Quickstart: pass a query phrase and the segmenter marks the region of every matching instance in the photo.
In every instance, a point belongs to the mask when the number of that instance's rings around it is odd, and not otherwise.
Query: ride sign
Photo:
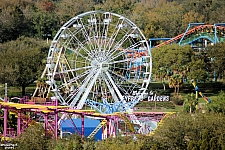
[[[148,101],[152,102],[157,101],[161,101],[163,102],[170,101],[170,96],[166,95],[157,95],[155,92],[155,94],[151,91],[148,93],[146,93],[144,94],[142,99],[140,100],[143,101]],[[133,91],[133,92],[132,96],[126,97],[126,99],[133,100],[137,99],[138,96],[141,96],[139,95],[138,94],[137,91]]]

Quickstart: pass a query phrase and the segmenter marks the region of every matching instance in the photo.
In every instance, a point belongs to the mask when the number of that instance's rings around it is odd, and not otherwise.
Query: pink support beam
[[[81,114],[82,122],[81,129],[82,131],[81,136],[82,134],[82,138],[84,138],[84,113]]]
[[[4,138],[6,137],[7,133],[7,120],[8,110],[5,106],[4,111],[4,130],[3,134]],[[4,102],[7,102],[7,97],[5,97],[4,100]]]
[[[56,109],[55,112],[55,138],[57,141],[58,137],[58,108],[57,110],[58,103],[58,99],[56,99],[55,102]]]
[[[48,114],[46,114],[48,113],[44,114],[44,125],[45,131],[45,135],[47,135],[48,121]]]
[[[109,123],[109,119],[107,117],[107,124],[106,122],[107,126],[107,139],[110,135],[110,132],[109,127],[110,129]]]
[[[21,110],[18,111],[17,125],[17,136],[21,134]]]

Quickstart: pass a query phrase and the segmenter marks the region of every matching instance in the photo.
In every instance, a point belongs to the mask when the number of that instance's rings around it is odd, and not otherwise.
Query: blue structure
[[[102,101],[104,102],[98,102],[91,100],[86,100],[86,103],[87,105],[92,107],[97,111],[102,114],[111,114],[115,112],[126,112],[126,110],[132,109],[139,101],[137,99],[133,101],[125,102],[127,101],[123,100],[113,103],[108,103],[106,99],[103,98]]]
[[[81,118],[76,118],[78,119],[69,119],[62,122],[60,129],[62,133],[71,134],[77,134],[77,129],[81,134],[82,130],[82,122]],[[88,118],[84,118],[84,133],[85,137],[88,137],[96,127],[100,124],[100,120],[92,119]],[[102,140],[102,129],[100,129],[94,136],[95,141]],[[75,128],[73,124],[77,125],[76,126]]]
[[[170,39],[168,38],[153,38],[149,39],[151,46],[151,42],[155,40],[160,41],[158,40],[163,40],[165,39],[166,41],[154,46],[158,48],[162,46],[174,43],[176,43],[181,46],[187,45],[191,45],[193,47],[197,47],[195,46],[200,45],[201,48],[206,47],[207,41],[210,43],[214,44],[225,41],[225,23],[217,23],[212,25],[208,25],[203,23],[189,23],[189,24],[185,32]]]

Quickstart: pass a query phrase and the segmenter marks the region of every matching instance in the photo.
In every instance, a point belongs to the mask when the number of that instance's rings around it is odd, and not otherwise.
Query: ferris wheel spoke
[[[124,49],[128,50],[137,49],[139,49],[142,45],[143,47],[143,43],[148,41],[144,40],[141,40],[141,41],[136,42],[128,47]]]
[[[112,85],[114,90],[115,90],[120,100],[123,100],[123,97],[121,93],[113,80],[110,75],[108,71],[105,72],[107,77]]]
[[[132,97],[132,93],[137,93],[137,91],[143,95],[143,91],[148,89],[151,73],[151,58],[149,45],[141,31],[136,25],[126,18],[120,15],[114,13],[98,11],[91,11],[76,16],[63,25],[57,33],[52,42],[48,55],[46,67],[46,74],[50,88],[48,91],[52,91],[60,98],[60,102],[71,107],[71,108],[82,109],[86,99],[94,100],[98,103],[103,102],[100,100],[104,99],[111,104],[125,100],[132,100],[126,97]],[[139,101],[142,98],[138,98]]]
[[[80,88],[79,86],[79,90],[78,92],[73,100],[70,105],[71,108],[75,108],[74,107],[79,99],[80,99],[81,95],[85,93],[86,91],[87,93],[86,86],[87,86],[89,82],[91,82],[89,86],[93,84],[92,80],[93,81],[95,82],[96,79],[95,78],[99,75],[100,71],[98,70],[97,72],[96,70],[94,71],[94,70],[90,72],[90,73],[86,78],[81,86]],[[83,105],[83,100],[82,103]],[[77,108],[79,109],[78,106]],[[94,75],[94,79],[93,77]],[[86,94],[85,95],[86,97]]]
[[[67,73],[76,71],[89,69],[93,67],[94,66],[83,66],[85,67],[74,68],[76,69],[65,70],[58,73]]]
[[[111,87],[107,79],[104,74],[102,74],[102,78],[103,78],[111,94],[115,102],[118,102],[119,100],[117,96],[117,95],[113,89],[112,85]]]
[[[115,43],[116,37],[117,37],[119,32],[123,26],[124,19],[122,16],[118,21],[116,25],[116,28],[114,28],[114,31],[113,31],[108,43],[108,47],[107,45],[108,49],[108,52],[110,50],[113,45],[114,41]]]
[[[131,37],[129,35],[135,32],[136,28],[137,27],[133,27],[118,41],[114,46],[114,47],[109,48],[112,50],[109,51],[110,55],[110,56],[114,54],[113,53],[119,49],[120,47],[121,49],[122,44],[125,43],[126,40],[129,40],[127,39]]]
[[[76,83],[78,87],[79,85],[79,84],[75,82],[78,82],[79,79],[84,77],[89,74],[92,70],[86,70],[86,71],[80,74],[75,77],[72,78],[65,83],[62,83],[62,85],[58,87],[60,89],[65,88],[66,84],[75,83]]]
[[[77,45],[78,43],[78,47],[76,47],[84,51],[87,55],[91,57],[91,52],[90,52],[85,45],[84,47],[84,43],[81,42],[76,36],[72,36],[71,40],[74,40]]]
[[[118,77],[123,81],[129,83],[129,85],[134,86],[140,88],[142,87],[138,84],[133,82],[132,82],[125,77],[121,75],[120,75],[117,73],[111,70],[109,70],[110,73],[117,76]]]
[[[84,93],[80,99],[80,100],[77,106],[77,109],[81,109],[83,106],[91,90],[99,75],[101,71],[102,70],[98,70],[97,72],[91,80],[91,81],[88,85]]]
[[[78,51],[81,49],[78,48],[75,50],[69,47],[65,46],[65,48],[71,51],[72,52],[73,52],[79,56],[81,56],[81,57],[86,59],[87,60],[92,61],[90,58],[88,58],[93,56],[89,55],[88,55],[90,57],[88,57],[86,56],[85,56]]]
[[[108,39],[109,27],[111,20],[112,22],[111,18],[111,14],[109,13],[105,13],[104,16],[103,23],[104,21],[101,35],[103,38],[101,38],[101,42],[100,46],[103,47],[104,52],[105,52],[107,47],[108,41],[107,43]]]
[[[109,62],[108,64],[114,64],[127,62],[128,63],[131,61],[135,60],[135,58],[127,58],[129,59],[125,59],[116,61]],[[112,60],[113,60],[113,59],[112,58]]]
[[[119,101],[118,100],[118,99],[114,90],[113,91],[111,87],[108,82],[107,86],[111,89],[110,92],[112,95],[115,102]],[[119,85],[117,83],[118,88],[122,91],[123,91],[123,95],[129,95],[127,90],[126,90]],[[107,80],[106,79],[106,81],[107,81]]]
[[[96,14],[91,14],[89,19],[88,20],[88,21],[91,26],[91,28],[89,30],[90,35],[92,35],[94,44],[94,48],[93,51],[96,52],[100,49],[100,36],[101,38],[100,34],[101,35],[99,31],[100,25],[98,25],[97,21],[98,19],[96,18]]]
[[[87,42],[88,47],[93,50],[95,50],[95,46],[94,46],[92,41],[91,40],[90,33],[92,33],[88,30],[91,30],[87,28],[91,28],[89,26],[85,27],[84,23],[81,18],[79,21],[79,25],[80,23],[82,27],[81,26],[81,30],[83,34],[83,35],[85,38]]]
[[[114,55],[109,57],[108,61],[111,61],[116,59],[121,56],[124,56],[125,52],[125,50],[120,50],[122,51],[118,51],[120,52],[115,54]]]

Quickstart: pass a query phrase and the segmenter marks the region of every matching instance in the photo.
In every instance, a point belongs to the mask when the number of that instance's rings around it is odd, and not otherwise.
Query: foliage
[[[220,91],[220,92],[216,99],[213,99],[212,102],[206,105],[206,109],[208,112],[212,112],[225,114],[225,93],[224,91]]]
[[[153,72],[157,77],[158,75],[160,76],[168,78],[172,75],[175,74],[179,74],[183,79],[187,78],[188,68],[189,68],[188,63],[192,62],[191,61],[191,57],[195,56],[194,55],[192,51],[191,47],[187,46],[181,47],[176,44],[171,45],[165,46],[164,46],[160,48],[152,50],[153,64]]]
[[[40,33],[49,34],[53,34],[48,38],[53,38],[57,30],[67,21],[71,18],[81,13],[94,10],[101,10],[108,11],[120,14],[130,19],[137,24],[148,38],[153,37],[173,37],[184,32],[189,22],[202,22],[212,24],[224,21],[225,18],[223,14],[225,4],[220,0],[214,0],[213,3],[208,0],[191,1],[187,0],[182,1],[176,0],[171,1],[165,0],[151,0],[147,1],[143,0],[118,0],[114,1],[108,0],[62,0],[58,1],[52,0],[43,0],[39,1],[27,0],[20,1],[16,0],[1,0],[0,5],[0,28],[1,26],[0,35],[0,42],[5,42],[10,40],[14,40],[21,36],[47,38]]]
[[[69,135],[68,137],[61,139],[59,139],[55,147],[55,150],[60,150],[64,149],[69,150],[82,150],[84,149],[83,145],[83,141],[82,141],[80,136],[76,135]]]
[[[157,127],[157,130],[154,135],[155,140],[159,141],[164,145],[165,145],[170,149],[180,149],[184,150],[189,149],[187,150],[196,149],[204,149],[205,146],[209,149],[220,149],[224,148],[225,142],[224,143],[225,134],[224,129],[223,131],[225,120],[225,116],[221,114],[209,113],[204,114],[202,113],[196,113],[192,115],[185,113],[178,113],[177,115],[173,116],[173,115],[168,117],[164,119],[163,123],[161,126]]]
[[[174,88],[174,93],[178,95],[179,91],[179,88],[182,87],[183,83],[183,80],[181,75],[179,74],[175,74],[171,76],[169,82],[169,86],[170,88]]]
[[[188,94],[184,102],[184,106],[187,112],[191,113],[196,110],[196,106],[198,103],[198,101],[193,93],[189,94]]]
[[[123,150],[127,149],[132,150],[136,150],[141,149],[139,148],[143,146],[143,141],[139,141],[139,142],[135,140],[133,136],[127,136],[129,137],[123,136],[125,137],[119,136],[116,138],[111,137],[106,139],[102,141],[97,142],[96,145],[96,150],[105,150],[106,147],[109,150],[114,150],[115,148],[119,150]]]
[[[189,69],[188,78],[191,79],[198,80],[196,81],[201,81],[205,82],[207,78],[207,66],[206,62],[205,62],[203,57],[194,57],[196,56],[192,57],[192,61],[188,63]]]
[[[19,136],[12,141],[18,144],[17,145],[16,149],[21,150],[21,149],[28,150],[36,150],[51,149],[52,145],[55,145],[51,143],[52,141],[48,138],[45,135],[44,129],[42,125],[40,124],[36,124],[34,125],[29,127]]]
[[[172,95],[170,98],[171,101],[176,105],[183,105],[184,101],[184,100],[181,95],[180,95],[174,94],[176,95]]]
[[[224,50],[225,43],[220,43],[216,44],[217,45],[207,47],[206,52],[208,54],[206,54],[209,58],[209,60],[208,60],[211,66],[210,65],[211,72],[215,72],[216,74],[216,78],[221,77],[219,78],[224,78],[225,74],[225,58],[224,60],[225,56],[225,48]]]
[[[45,43],[41,40],[38,40],[30,38],[21,37],[16,40],[17,41],[12,41],[1,44],[0,45],[0,55],[1,59],[0,70],[1,68],[0,81],[2,83],[8,83],[9,86],[21,86],[22,88],[22,95],[25,95],[25,88],[30,84],[34,82],[41,74],[41,72],[44,68],[44,64],[43,59],[46,58],[47,53],[48,49],[48,45],[46,44],[42,44]]]

